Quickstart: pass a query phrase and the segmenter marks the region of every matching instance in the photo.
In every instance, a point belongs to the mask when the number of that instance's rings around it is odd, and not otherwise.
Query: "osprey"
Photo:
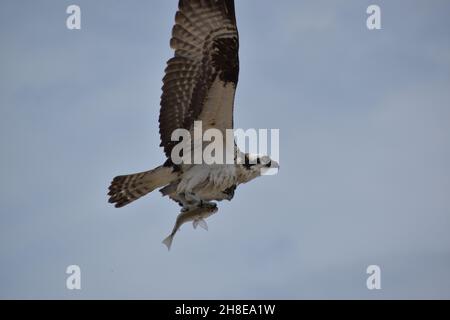
[[[182,212],[208,207],[211,212],[217,206],[214,201],[231,200],[238,185],[245,183],[261,175],[261,170],[265,168],[278,168],[278,164],[268,157],[242,153],[233,143],[233,155],[235,162],[231,164],[199,164],[175,163],[172,158],[172,151],[178,142],[172,140],[172,133],[179,128],[194,132],[194,122],[202,121],[202,130],[216,129],[223,133],[233,128],[233,115],[234,101],[239,71],[239,41],[233,0],[180,0],[170,43],[171,48],[175,50],[175,56],[168,61],[163,82],[159,123],[161,143],[168,160],[162,165],[152,170],[140,173],[115,177],[109,188],[109,202],[120,208],[159,188],[162,194],[177,202],[182,208]]]

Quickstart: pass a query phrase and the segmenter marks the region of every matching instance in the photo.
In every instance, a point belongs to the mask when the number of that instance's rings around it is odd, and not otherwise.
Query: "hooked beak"
[[[261,175],[266,176],[270,175],[274,175],[278,174],[279,168],[280,168],[279,163],[273,160],[271,162],[266,165],[266,167],[261,169]]]

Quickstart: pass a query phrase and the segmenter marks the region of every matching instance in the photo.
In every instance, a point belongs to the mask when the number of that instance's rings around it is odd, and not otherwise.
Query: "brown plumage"
[[[159,123],[161,144],[168,159],[164,165],[149,171],[114,178],[109,189],[109,202],[114,203],[116,207],[122,207],[136,200],[157,188],[163,187],[175,182],[183,173],[180,167],[173,165],[171,158],[171,151],[178,142],[171,141],[172,133],[177,129],[184,129],[191,130],[195,120],[202,120],[206,126],[214,127],[223,131],[233,128],[233,110],[234,98],[239,72],[239,60],[238,56],[239,42],[235,13],[234,0],[180,0],[170,42],[171,48],[175,50],[174,57],[168,61],[163,82]]]
[[[172,149],[177,142],[171,141],[171,136],[174,130],[181,128],[191,130],[194,121],[200,118],[206,99],[215,79],[218,78],[225,83],[233,82],[235,88],[238,82],[239,66],[238,49],[239,45],[234,6],[234,0],[180,0],[179,7],[172,32],[171,46],[175,51],[175,56],[168,61],[164,79],[163,92],[161,99],[160,126],[161,144],[168,158],[170,158]],[[231,129],[233,125],[231,116],[231,123],[220,129]],[[232,113],[232,110],[221,111]]]
[[[109,202],[115,204],[115,207],[120,208],[134,201],[151,192],[157,188],[165,186],[178,177],[178,174],[169,167],[160,166],[155,169],[135,174],[120,176],[115,177],[110,185],[108,194],[110,197]]]

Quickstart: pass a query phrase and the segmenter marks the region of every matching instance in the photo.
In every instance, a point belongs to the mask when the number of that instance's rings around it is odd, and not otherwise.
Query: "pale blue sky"
[[[176,236],[171,253],[160,243],[171,231],[179,207],[155,193],[119,211],[107,203],[107,188],[112,176],[149,169],[165,160],[159,145],[157,122],[161,82],[166,61],[172,54],[168,45],[177,0],[76,0],[1,0],[0,5],[0,148],[0,298],[450,298],[450,45],[450,2],[444,0],[414,1],[235,0],[241,40],[241,74],[236,103],[235,126],[242,128],[280,128],[281,141],[281,170],[278,176],[264,177],[239,188],[234,201],[220,204],[220,212],[209,220],[209,233],[185,225]],[[65,289],[65,268],[74,263],[82,268],[82,290],[76,293]],[[382,31],[368,31],[365,25],[367,5],[377,2],[382,8]],[[70,31],[65,28],[66,6],[75,3],[82,7],[82,31]],[[367,291],[365,268],[374,263],[382,268],[382,291]]]

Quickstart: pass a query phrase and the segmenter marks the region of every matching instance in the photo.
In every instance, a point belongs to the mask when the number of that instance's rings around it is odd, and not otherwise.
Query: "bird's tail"
[[[162,187],[172,182],[172,181],[178,177],[171,167],[160,166],[152,170],[140,173],[115,177],[110,185],[108,194],[110,197],[109,202],[115,204],[115,207],[119,208],[125,206],[134,201],[151,192],[157,188]]]

